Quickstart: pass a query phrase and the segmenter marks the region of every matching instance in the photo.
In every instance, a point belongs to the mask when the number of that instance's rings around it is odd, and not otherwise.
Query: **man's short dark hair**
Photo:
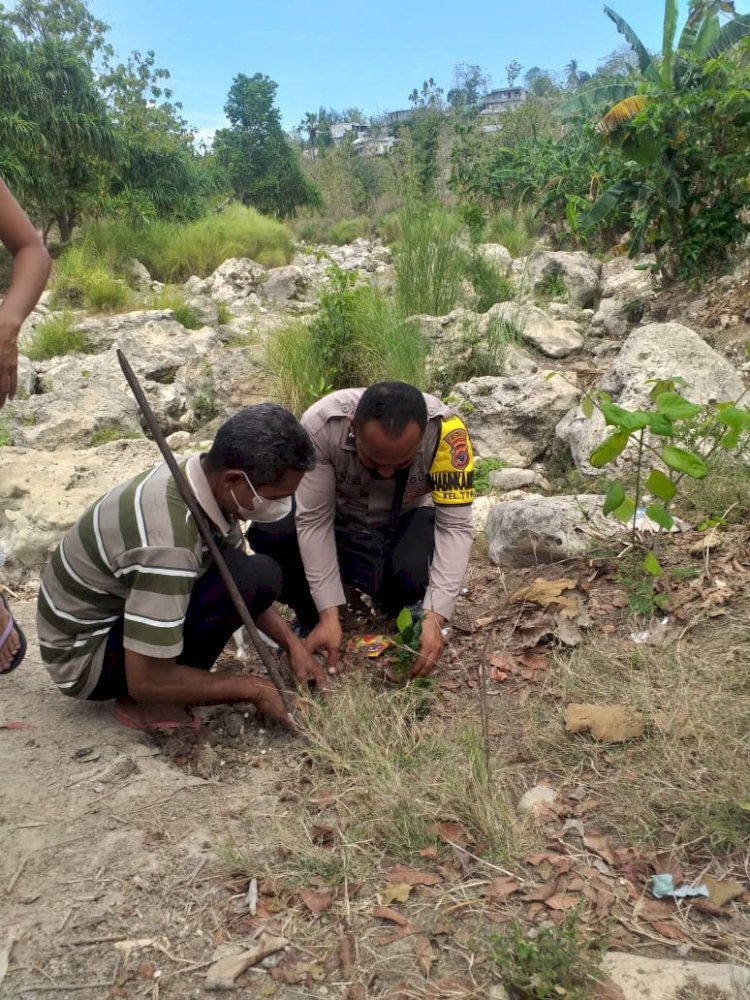
[[[314,467],[315,461],[313,444],[308,434],[293,414],[282,406],[270,403],[261,403],[244,409],[225,422],[219,429],[207,457],[208,465],[215,471],[240,470],[246,473],[256,487],[279,482],[286,471],[307,472]]]
[[[398,381],[387,381],[374,384],[365,391],[360,400],[354,415],[354,430],[360,429],[370,421],[377,421],[389,437],[397,438],[410,423],[417,423],[423,433],[427,423],[427,407],[422,393],[412,385]]]

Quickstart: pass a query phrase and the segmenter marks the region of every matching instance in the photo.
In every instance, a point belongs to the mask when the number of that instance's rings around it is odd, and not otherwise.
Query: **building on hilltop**
[[[359,139],[368,135],[371,127],[369,123],[349,122],[338,122],[330,125],[330,133],[334,144],[337,145],[342,141],[346,135],[351,133],[354,140]]]
[[[374,136],[366,135],[355,140],[352,144],[353,148],[358,155],[365,156],[384,156],[391,152],[398,141],[394,136]]]
[[[522,87],[512,87],[492,90],[482,98],[480,116],[490,116],[516,109],[525,103],[528,99],[529,93],[527,89]]]

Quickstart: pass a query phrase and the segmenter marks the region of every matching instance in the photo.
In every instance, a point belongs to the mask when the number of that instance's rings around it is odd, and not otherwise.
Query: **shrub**
[[[111,424],[100,428],[92,433],[90,440],[90,446],[95,447],[110,443],[117,440],[130,440],[139,439],[142,435],[131,430],[127,430],[115,424]]]
[[[224,261],[233,257],[250,258],[267,267],[280,266],[288,262],[293,254],[291,231],[280,222],[263,216],[251,208],[231,204],[223,213],[213,213],[193,223],[185,224],[162,221],[145,226],[139,235],[140,240],[138,256],[155,279],[170,283],[184,282],[193,274],[204,277],[210,274]]]
[[[480,334],[477,322],[472,320],[466,322],[461,337],[453,355],[439,365],[435,364],[432,376],[432,387],[441,395],[448,393],[457,383],[481,376],[500,375],[505,372],[509,350],[520,342],[520,332],[516,326],[499,316],[494,316],[489,320],[484,336]]]
[[[90,274],[85,288],[83,300],[85,307],[96,312],[112,312],[123,311],[130,305],[132,296],[128,287],[121,281],[113,277],[103,270],[96,270]]]
[[[460,222],[443,208],[412,199],[406,203],[399,216],[400,228],[400,240],[395,247],[396,297],[398,305],[403,315],[427,314],[434,315],[446,315],[457,305],[462,289],[463,263],[459,240]]]
[[[535,286],[534,293],[538,301],[545,302],[555,301],[568,303],[570,296],[569,291],[564,276],[558,273],[544,275],[539,283]]]
[[[152,308],[161,309],[167,309],[173,312],[175,320],[188,329],[193,330],[200,329],[204,324],[201,316],[196,308],[188,304],[179,289],[175,287],[165,287],[153,295],[150,302]]]
[[[487,312],[493,305],[510,300],[514,294],[513,283],[482,251],[477,249],[464,253],[464,270],[474,289],[474,300],[471,305],[475,311],[481,313]]]
[[[82,243],[72,245],[65,250],[55,263],[51,286],[51,299],[53,307],[68,305],[82,306],[91,274],[97,268],[95,258],[90,249]]]
[[[219,302],[217,308],[217,322],[219,326],[228,325],[231,321],[233,317],[232,313],[228,305],[223,302]]]
[[[13,445],[13,436],[9,428],[4,423],[0,422],[0,447],[8,447]]]
[[[335,245],[341,245],[348,244],[359,238],[364,238],[370,236],[371,226],[370,220],[365,217],[354,218],[356,219],[341,220],[331,225],[328,232],[328,242]]]
[[[45,360],[53,357],[66,355],[72,353],[93,353],[95,349],[88,337],[80,331],[75,329],[72,316],[68,312],[61,315],[53,316],[38,325],[24,346],[24,353],[33,361]]]
[[[530,212],[522,213],[516,213],[510,210],[501,210],[490,217],[487,223],[486,238],[488,242],[499,243],[506,247],[514,258],[527,255],[532,249],[542,228]]]
[[[386,244],[391,245],[395,243],[399,240],[401,233],[401,227],[398,213],[394,212],[390,212],[382,217],[377,224],[377,231],[379,236]]]
[[[382,379],[398,379],[423,387],[425,375],[425,346],[417,326],[403,318],[393,303],[367,285],[357,285],[355,276],[335,266],[331,270],[331,284],[321,297],[319,314],[308,324],[294,323],[277,332],[269,347],[269,364],[276,377],[278,392],[290,408],[299,413],[322,395],[339,388],[367,385]]]

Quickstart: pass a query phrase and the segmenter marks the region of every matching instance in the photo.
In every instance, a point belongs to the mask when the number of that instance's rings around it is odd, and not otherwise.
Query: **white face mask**
[[[255,497],[253,509],[248,509],[239,504],[233,490],[230,491],[236,505],[239,518],[244,521],[251,521],[257,523],[269,523],[281,520],[292,512],[292,497],[290,496],[279,499],[268,499],[259,495],[246,474],[242,473]]]

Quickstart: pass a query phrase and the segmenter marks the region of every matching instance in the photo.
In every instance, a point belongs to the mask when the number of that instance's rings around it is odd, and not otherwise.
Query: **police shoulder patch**
[[[460,417],[453,416],[443,420],[440,439],[428,477],[434,503],[441,505],[463,505],[471,503],[474,498],[474,485],[473,452],[468,432]]]

